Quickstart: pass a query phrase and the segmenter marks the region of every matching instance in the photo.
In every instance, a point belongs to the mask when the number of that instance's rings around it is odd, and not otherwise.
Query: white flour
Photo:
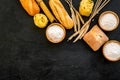
[[[102,28],[106,30],[110,30],[115,29],[113,28],[117,25],[117,21],[116,16],[110,13],[103,15],[100,20],[100,24]]]
[[[120,58],[120,45],[117,43],[111,42],[113,43],[106,44],[108,45],[104,48],[104,52],[107,57],[108,55],[108,58],[116,60],[117,57],[117,59]]]
[[[65,33],[64,34],[64,30],[59,26],[55,25],[51,27],[48,29],[48,35],[52,40],[56,42],[57,41],[61,40],[63,37]]]

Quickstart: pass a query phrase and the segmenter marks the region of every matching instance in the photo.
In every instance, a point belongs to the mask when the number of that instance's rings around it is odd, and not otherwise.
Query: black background
[[[102,54],[102,48],[96,52],[92,51],[88,45],[82,40],[79,41],[73,44],[72,41],[68,42],[67,43],[67,38],[73,33],[73,29],[71,30],[67,30],[67,35],[63,42],[62,42],[58,44],[53,44],[49,42],[46,38],[45,33],[46,28],[44,29],[40,29],[35,26],[33,22],[33,17],[29,16],[24,10],[19,2],[19,0],[1,0],[0,3],[0,80],[120,80],[120,61],[116,62],[110,62],[105,59]],[[94,22],[92,22],[91,27],[97,23],[98,25],[97,20],[99,16],[103,11],[110,10],[116,12],[120,17],[120,0],[111,0],[111,2],[94,18]],[[110,39],[114,39],[120,41],[120,24],[119,27],[115,30],[111,32],[104,32],[107,34]],[[76,8],[78,11],[80,0],[73,0],[73,4]],[[69,13],[70,13],[69,9],[67,4],[62,0],[62,2]],[[48,5],[48,0],[44,0],[47,5]],[[83,18],[86,20],[89,18]],[[42,14],[42,9],[41,12]]]

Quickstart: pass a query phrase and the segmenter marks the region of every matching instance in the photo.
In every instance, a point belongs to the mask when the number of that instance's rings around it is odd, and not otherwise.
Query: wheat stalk
[[[74,32],[76,32],[81,29],[80,24],[80,20],[83,25],[84,23],[84,21],[82,17],[79,13],[74,7],[72,4],[72,0],[65,0],[68,4],[70,8],[72,20],[74,21]]]
[[[94,7],[91,15],[88,21],[83,25],[81,29],[80,29],[68,38],[68,40],[72,40],[71,39],[76,36],[78,37],[73,41],[74,43],[80,39],[82,39],[82,37],[86,34],[88,30],[92,19],[98,14],[100,10],[106,6],[110,1],[111,0],[97,0]],[[77,36],[77,35],[78,35],[79,36]]]

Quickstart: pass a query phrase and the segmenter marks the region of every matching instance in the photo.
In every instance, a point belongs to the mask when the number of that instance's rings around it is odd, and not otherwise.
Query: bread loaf
[[[40,9],[35,0],[19,0],[22,6],[29,15],[34,16],[36,14],[40,12]]]
[[[66,29],[70,29],[73,28],[73,23],[74,25],[73,21],[69,15],[60,1],[61,0],[49,0],[49,4],[51,9],[53,13],[57,19]]]
[[[94,26],[93,27],[83,38],[86,43],[94,50],[92,51],[97,51],[105,42],[109,40],[109,39],[103,31],[96,25]]]

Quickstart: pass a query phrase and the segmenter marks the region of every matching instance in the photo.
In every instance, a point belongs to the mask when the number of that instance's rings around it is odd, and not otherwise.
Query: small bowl
[[[62,42],[66,35],[66,31],[64,27],[59,23],[53,23],[49,25],[46,30],[46,36],[49,41],[53,43],[58,43]]]
[[[103,47],[103,49],[102,49],[103,55],[106,59],[110,61],[115,62],[115,61],[119,61],[120,60],[120,51],[117,52],[116,50],[120,50],[120,42],[115,40],[111,40],[105,43]],[[106,52],[105,50],[107,50]],[[109,46],[109,49],[108,49]],[[116,47],[116,46],[118,46]],[[117,49],[117,48],[119,48]],[[113,51],[112,50],[113,49]],[[113,52],[113,51],[115,51]],[[111,44],[111,45],[110,44]],[[114,46],[114,47],[113,47]],[[111,50],[111,51],[110,51]],[[109,53],[108,53],[109,52]]]
[[[116,29],[118,27],[119,23],[119,18],[117,14],[115,12],[111,11],[106,11],[102,13],[99,18],[98,22],[100,27],[105,31],[112,31]],[[114,21],[112,17],[115,17],[117,19],[115,20]],[[103,18],[103,17],[104,16],[108,17],[107,18]],[[105,20],[101,20],[102,18]],[[109,17],[107,16],[111,16],[111,17]],[[115,23],[115,21],[116,21],[116,22]],[[109,23],[108,24],[108,22],[109,22]],[[105,24],[102,24],[103,23]],[[108,27],[107,28],[107,26],[108,26]]]

